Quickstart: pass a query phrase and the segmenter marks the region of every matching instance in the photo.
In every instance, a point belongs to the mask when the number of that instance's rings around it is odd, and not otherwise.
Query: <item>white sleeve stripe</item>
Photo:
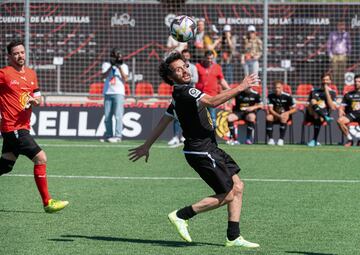
[[[198,101],[202,98],[202,97],[206,95],[207,94],[203,93],[195,100]]]
[[[39,91],[38,91],[33,94],[35,98],[36,97],[40,97],[41,96],[41,92]]]

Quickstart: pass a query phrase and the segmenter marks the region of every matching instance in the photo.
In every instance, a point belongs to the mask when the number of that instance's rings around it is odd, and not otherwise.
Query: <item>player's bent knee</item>
[[[274,118],[273,116],[269,114],[269,115],[266,116],[266,120],[270,122],[271,122],[275,119]]]
[[[33,159],[32,161],[36,164],[45,164],[47,163],[47,159],[46,155],[44,151],[40,151]]]
[[[9,160],[2,157],[0,159],[0,176],[7,173],[11,172],[15,163],[15,161]]]
[[[234,190],[231,190],[225,197],[222,203],[223,204],[227,204],[233,201],[234,199]]]
[[[233,189],[235,197],[236,196],[238,196],[242,194],[244,189],[244,183],[241,181],[239,182],[235,184],[234,183]]]

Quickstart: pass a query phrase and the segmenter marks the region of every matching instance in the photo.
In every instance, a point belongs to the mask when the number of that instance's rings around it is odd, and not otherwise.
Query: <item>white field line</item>
[[[286,146],[282,148],[265,147],[249,146],[238,146],[234,147],[234,146],[228,148],[250,151],[267,151],[282,152],[286,151],[291,152],[297,152],[301,151],[306,152],[318,151],[327,152],[342,152],[349,153],[360,152],[359,147],[350,148],[346,149],[342,147],[334,148],[336,147],[328,148],[324,147],[326,146],[314,148],[310,148],[304,145],[303,147],[296,147],[294,148],[290,146]],[[129,148],[134,148],[142,144],[94,144],[70,143],[68,144],[38,144],[43,147],[74,148]],[[165,145],[156,145],[151,146],[154,148],[167,149],[175,149]],[[176,148],[182,149],[182,145]]]
[[[138,176],[140,177],[134,176],[75,176],[69,175],[71,176],[61,175],[49,175],[46,177],[52,178],[75,179],[96,179],[119,180],[202,180],[197,177],[150,177]],[[360,180],[327,180],[305,179],[271,179],[249,178],[245,178],[241,180],[252,182],[275,182],[298,183],[360,183]],[[9,174],[3,176],[7,177],[33,177],[33,175],[27,174]]]

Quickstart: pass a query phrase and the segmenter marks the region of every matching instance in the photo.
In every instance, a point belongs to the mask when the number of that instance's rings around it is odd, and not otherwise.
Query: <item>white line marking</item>
[[[270,151],[282,153],[283,152],[300,152],[298,151],[305,152],[340,152],[349,153],[360,152],[359,147],[350,148],[346,148],[339,146],[326,147],[316,148],[310,148],[304,145],[303,147],[298,147],[286,146],[282,148],[272,148],[263,146],[261,147],[255,146],[251,147],[245,146],[230,147],[233,149],[243,150],[250,151]],[[49,147],[70,148],[74,147],[89,148],[134,148],[141,145],[141,143],[137,144],[92,144],[70,143],[68,144],[39,144],[40,146],[45,147]],[[165,145],[155,145],[151,146],[154,148],[169,149],[175,149],[177,148],[182,149],[182,146],[176,147],[176,148]],[[221,147],[225,147],[225,145],[220,145]]]
[[[149,177],[139,176],[141,177],[133,176],[73,176],[53,175],[49,175],[46,177],[52,178],[85,179],[97,179],[120,180],[201,180],[201,178],[195,177]],[[241,180],[252,182],[277,182],[300,183],[360,183],[360,180],[322,180],[310,179],[306,180],[296,179],[267,179],[249,178],[245,178]],[[9,174],[3,176],[7,177],[33,177],[33,175],[27,174]]]
[[[87,148],[85,147],[92,148],[130,148],[134,148],[141,145],[142,144],[135,144],[131,145],[119,144],[108,145],[104,144],[103,145],[89,144],[39,144],[40,146],[47,147],[63,147],[67,148],[76,147]],[[154,145],[151,147],[160,148],[171,148],[171,147],[164,145]]]

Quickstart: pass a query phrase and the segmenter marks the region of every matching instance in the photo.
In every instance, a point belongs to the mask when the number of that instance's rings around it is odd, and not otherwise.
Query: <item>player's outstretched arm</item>
[[[168,125],[169,123],[173,121],[173,118],[169,116],[165,115],[160,119],[160,120],[156,127],[153,129],[150,135],[142,145],[138,147],[129,150],[129,155],[128,153],[129,160],[133,161],[134,162],[141,158],[141,157],[145,156],[145,162],[147,162],[149,157],[149,151],[152,145],[157,139],[164,131]]]
[[[200,101],[202,104],[208,107],[216,107],[224,103],[235,96],[242,91],[245,90],[250,87],[253,86],[257,85],[259,83],[259,79],[257,75],[256,74],[252,74],[250,75],[245,77],[241,83],[240,84],[240,85],[228,90],[223,91],[217,95],[212,97],[213,96],[206,95],[201,98]]]

